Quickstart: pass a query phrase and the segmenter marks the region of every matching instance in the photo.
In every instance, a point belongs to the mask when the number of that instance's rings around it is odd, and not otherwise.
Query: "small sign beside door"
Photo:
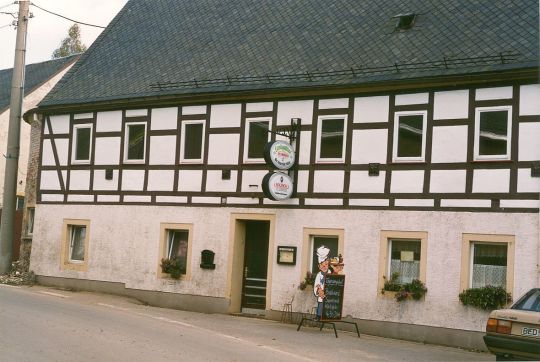
[[[293,246],[278,246],[277,257],[277,263],[280,264],[291,265],[295,265],[296,263],[296,259],[297,247]]]

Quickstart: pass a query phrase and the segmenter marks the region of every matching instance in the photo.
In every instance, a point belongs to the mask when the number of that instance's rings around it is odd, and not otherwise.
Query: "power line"
[[[6,25],[0,26],[0,30],[1,29],[14,25],[11,23]]]
[[[68,20],[76,23],[93,27],[101,28],[103,29],[106,27],[102,26],[96,25],[83,22],[72,19],[45,9],[41,7],[34,3],[31,3],[31,5],[41,10],[54,15]]]

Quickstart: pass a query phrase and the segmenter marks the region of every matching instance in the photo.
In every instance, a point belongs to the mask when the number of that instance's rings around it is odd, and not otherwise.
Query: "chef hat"
[[[323,245],[317,249],[317,255],[319,264],[320,263],[324,262],[328,257],[330,250]]]

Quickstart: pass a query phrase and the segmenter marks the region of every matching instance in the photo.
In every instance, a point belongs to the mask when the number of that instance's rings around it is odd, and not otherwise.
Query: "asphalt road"
[[[294,325],[260,319],[214,314],[205,314],[145,306],[132,299],[95,293],[74,292],[41,287],[13,287],[0,285],[0,361],[240,361],[364,361],[368,360],[449,361],[466,361],[495,360],[489,354],[363,335],[359,338],[353,333],[339,331],[339,339],[334,337],[333,331],[306,327],[298,333]]]

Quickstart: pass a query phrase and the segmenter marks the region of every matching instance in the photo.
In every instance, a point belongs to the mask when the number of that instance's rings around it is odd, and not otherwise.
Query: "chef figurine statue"
[[[329,271],[330,262],[329,255],[330,250],[323,245],[317,249],[318,266],[319,270],[315,278],[314,285],[314,294],[317,298],[317,302],[316,319],[320,320],[322,313],[323,299],[324,301],[325,295],[324,290],[325,276]]]

